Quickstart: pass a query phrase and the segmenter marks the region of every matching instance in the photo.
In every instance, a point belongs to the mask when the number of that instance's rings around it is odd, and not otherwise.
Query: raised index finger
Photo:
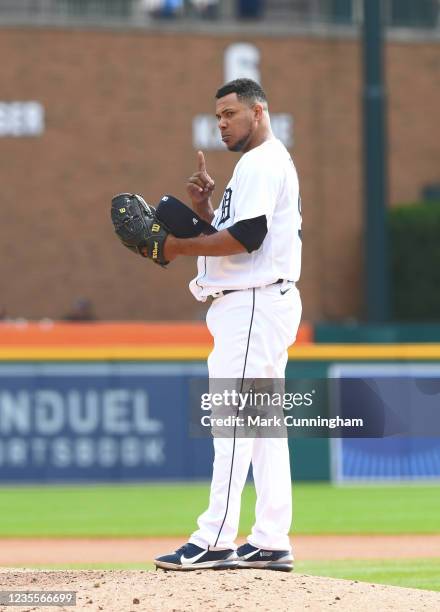
[[[204,172],[206,172],[206,164],[203,152],[202,151],[198,151],[197,156],[198,154],[198,167],[199,171]]]

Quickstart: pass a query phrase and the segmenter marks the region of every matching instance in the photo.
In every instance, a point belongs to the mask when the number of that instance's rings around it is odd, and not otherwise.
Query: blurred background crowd
[[[6,20],[20,17],[33,16],[39,19],[57,19],[82,18],[93,20],[99,18],[134,20],[138,23],[159,19],[194,19],[223,20],[238,19],[242,20],[279,21],[288,20],[298,23],[320,23],[349,24],[358,23],[362,16],[362,0],[0,0],[0,19]],[[388,25],[400,27],[422,27],[435,28],[439,23],[439,0],[384,0],[386,17]]]

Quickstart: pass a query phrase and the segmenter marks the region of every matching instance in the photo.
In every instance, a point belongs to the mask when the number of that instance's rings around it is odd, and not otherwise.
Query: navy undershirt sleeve
[[[267,220],[265,215],[260,215],[260,216],[253,218],[240,221],[236,223],[227,229],[233,237],[243,245],[249,253],[258,249],[261,245],[267,233]]]

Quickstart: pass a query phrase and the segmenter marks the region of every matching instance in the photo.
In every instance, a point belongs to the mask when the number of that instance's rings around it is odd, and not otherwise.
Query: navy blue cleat
[[[258,548],[248,543],[241,546],[237,549],[238,561],[238,568],[248,568],[284,571],[288,572],[293,570],[293,556],[291,552],[284,550],[267,550]]]
[[[224,569],[232,569],[236,568],[238,564],[238,560],[236,552],[231,549],[213,550],[205,549],[191,543],[187,543],[173,553],[158,557],[154,561],[156,568],[160,568],[168,570],[179,570],[215,569],[219,570]]]

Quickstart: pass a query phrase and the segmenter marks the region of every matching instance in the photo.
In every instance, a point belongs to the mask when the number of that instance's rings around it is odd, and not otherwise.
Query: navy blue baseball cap
[[[175,237],[180,238],[187,238],[196,237],[202,234],[212,234],[218,232],[215,228],[204,220],[185,204],[178,199],[171,195],[164,195],[161,199],[156,209],[156,214],[159,220],[164,223]]]

